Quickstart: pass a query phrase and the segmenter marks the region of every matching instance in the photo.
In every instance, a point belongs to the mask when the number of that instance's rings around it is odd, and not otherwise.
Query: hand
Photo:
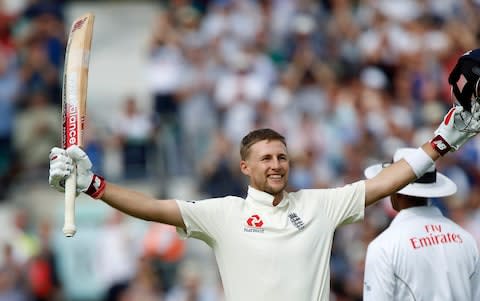
[[[50,186],[60,192],[64,192],[65,186],[65,182],[66,178],[70,175],[73,169],[73,162],[64,149],[56,147],[51,149],[49,156],[50,163],[49,176],[49,182]]]
[[[71,174],[74,169],[74,163],[77,167],[77,193],[86,191],[92,182],[93,174],[91,170],[92,164],[86,153],[77,146],[72,146],[67,150],[56,147],[52,148],[49,156],[50,160],[49,180],[50,186],[63,193],[66,179]]]
[[[457,150],[480,131],[480,104],[476,101],[472,107],[472,112],[465,111],[462,106],[458,105],[450,109],[448,113],[445,116],[442,122],[435,132],[435,137],[430,142],[433,148],[442,155],[442,156],[448,152]]]
[[[105,187],[105,180],[91,171],[92,164],[88,156],[80,147],[73,145],[66,150],[55,147],[50,151],[50,170],[49,181],[50,185],[60,192],[64,192],[64,184],[67,177],[71,174],[74,169],[74,164],[76,165],[77,179],[76,187],[77,193],[84,192],[95,198],[100,198],[104,191]]]
[[[77,167],[77,192],[86,192],[92,182],[94,175],[91,170],[92,164],[88,156],[80,147],[74,145],[67,148],[66,152],[76,165]]]

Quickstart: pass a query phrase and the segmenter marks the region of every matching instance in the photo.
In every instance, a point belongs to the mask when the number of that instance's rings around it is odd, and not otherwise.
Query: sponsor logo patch
[[[258,214],[255,214],[251,216],[246,220],[246,224],[244,227],[244,232],[249,232],[264,233],[264,229],[262,228],[264,224],[263,220],[262,220]]]

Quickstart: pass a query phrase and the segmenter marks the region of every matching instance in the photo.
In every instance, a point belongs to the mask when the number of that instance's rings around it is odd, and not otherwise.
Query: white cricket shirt
[[[203,240],[213,249],[222,279],[227,301],[293,301],[328,301],[330,289],[329,263],[333,236],[337,226],[362,220],[364,212],[365,189],[364,180],[353,184],[333,189],[310,189],[289,193],[285,192],[283,199],[277,206],[272,206],[273,196],[250,187],[246,199],[231,196],[194,202],[177,201],[187,230],[179,229],[179,233],[185,237],[193,237]]]
[[[478,291],[480,284],[478,276],[478,269],[479,255],[475,240],[470,234],[452,221],[443,216],[438,208],[425,206],[405,209],[400,211],[386,230],[370,243],[367,252],[365,268],[364,291],[364,301],[398,300],[405,301],[411,300],[446,301],[460,300],[458,301],[479,300]]]

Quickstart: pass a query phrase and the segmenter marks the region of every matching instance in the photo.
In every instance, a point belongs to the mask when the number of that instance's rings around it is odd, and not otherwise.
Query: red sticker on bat
[[[82,19],[77,21],[73,26],[72,32],[76,31],[77,29],[81,29],[87,18],[86,17]]]

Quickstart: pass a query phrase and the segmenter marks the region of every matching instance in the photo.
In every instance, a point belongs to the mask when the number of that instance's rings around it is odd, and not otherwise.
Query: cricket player
[[[157,200],[147,195],[108,182],[100,176],[92,173],[90,160],[84,151],[74,145],[66,150],[55,147],[51,150],[49,184],[58,191],[62,191],[65,179],[77,165],[77,189],[127,214],[142,219],[176,226],[181,236],[200,239],[207,243],[215,254],[227,301],[263,300],[288,301],[294,300],[307,301],[329,301],[330,283],[329,262],[334,232],[337,227],[362,220],[365,207],[401,189],[424,174],[438,158],[460,147],[480,130],[480,108],[473,94],[469,96],[469,111],[460,104],[455,105],[447,114],[432,139],[402,159],[384,169],[376,177],[333,189],[308,189],[291,192],[286,191],[290,165],[287,144],[283,136],[270,129],[254,130],[243,137],[240,147],[241,160],[239,165],[242,173],[250,179],[246,198],[231,196],[213,199],[188,201],[180,200]]]
[[[391,196],[391,204],[398,213],[393,220],[388,228],[369,244],[366,257],[363,297],[365,301],[369,301],[450,300],[480,300],[480,260],[476,242],[472,235],[451,220],[443,216],[437,207],[428,205],[428,198],[439,197],[446,197],[454,194],[457,188],[454,182],[439,172],[432,166],[424,175]],[[385,165],[377,164],[365,169],[366,178],[372,178],[382,170]],[[403,148],[398,150],[394,156],[394,162],[399,160],[416,149]]]

